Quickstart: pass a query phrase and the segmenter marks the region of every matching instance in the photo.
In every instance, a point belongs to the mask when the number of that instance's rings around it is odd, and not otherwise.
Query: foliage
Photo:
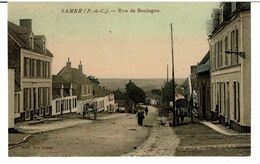
[[[146,102],[145,101],[146,95],[144,91],[139,87],[134,84],[136,83],[134,83],[130,80],[126,85],[127,94],[130,100],[134,102],[135,104],[140,103]]]
[[[127,100],[128,96],[127,96],[126,92],[123,92],[118,89],[115,91],[114,92],[114,96],[115,100]]]
[[[88,79],[93,83],[97,85],[101,84],[100,83],[97,78],[94,77],[96,76],[88,76]]]
[[[150,91],[152,92],[152,94],[160,96],[162,93],[163,92],[159,89],[154,89]]]
[[[162,101],[165,102],[173,101],[173,82],[171,79],[171,81],[167,83],[166,81],[162,89]],[[175,88],[177,86],[176,82],[175,84]]]

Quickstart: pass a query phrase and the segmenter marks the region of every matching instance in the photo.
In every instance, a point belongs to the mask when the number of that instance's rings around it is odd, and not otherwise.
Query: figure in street
[[[97,113],[97,108],[92,109],[94,110],[94,119],[97,120],[97,115],[98,111]]]
[[[146,116],[148,113],[148,107],[146,105],[145,112]]]
[[[143,124],[143,119],[145,118],[144,113],[145,112],[141,109],[139,109],[137,113],[138,123],[139,126],[142,126]]]

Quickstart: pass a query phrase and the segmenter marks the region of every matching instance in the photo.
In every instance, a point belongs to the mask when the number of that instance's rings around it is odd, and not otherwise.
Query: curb
[[[221,149],[236,148],[249,148],[252,146],[249,144],[221,144],[217,145],[208,145],[192,146],[182,146],[176,149],[179,151],[195,151],[204,150],[217,149]]]
[[[34,137],[32,135],[28,135],[23,138],[21,139],[23,140],[17,141],[18,142],[8,144],[9,148],[10,149],[22,143],[27,142],[30,138]]]

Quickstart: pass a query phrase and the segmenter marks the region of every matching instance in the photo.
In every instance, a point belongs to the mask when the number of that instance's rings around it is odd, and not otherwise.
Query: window
[[[19,94],[15,94],[15,104],[14,113],[20,113],[20,95]]]
[[[233,83],[234,95],[234,100],[233,98],[234,102],[234,119],[238,121],[239,123],[240,119],[240,85],[238,81],[234,81]]]
[[[226,52],[228,49],[228,38],[226,35],[224,43],[225,41],[224,45],[225,44],[224,50],[225,49]],[[229,65],[228,64],[228,54],[225,54],[225,66]]]
[[[238,81],[237,83],[237,102],[238,116],[237,120],[239,123],[240,119],[240,85]]]
[[[224,100],[223,107],[223,113],[225,117],[226,114],[226,85],[227,84],[223,83],[223,102]]]
[[[44,38],[43,43],[43,52],[46,53],[46,40]]]
[[[49,113],[49,107],[46,107],[45,110],[45,115],[48,115]]]
[[[24,110],[32,109],[31,108],[31,88],[25,88],[23,89],[24,99],[24,103],[23,101],[24,105]]]
[[[216,68],[219,68],[219,42],[218,43],[217,41],[215,50],[216,58]]]
[[[239,36],[237,28],[235,31],[234,29],[231,33],[231,51],[234,52],[238,52],[239,50],[239,42],[238,44],[239,40]],[[239,56],[234,54],[231,54],[231,64],[233,65],[239,63]]]
[[[69,110],[71,110],[71,99],[69,99]]]
[[[31,49],[34,49],[34,39],[32,34],[30,34],[30,42],[29,40],[30,44]]]
[[[237,2],[231,2],[231,12],[234,12],[237,8]]]
[[[219,67],[222,67],[223,65],[223,45],[221,44],[223,44],[222,40],[220,41],[219,42]]]
[[[43,116],[43,110],[42,106],[39,110],[39,115],[42,116]]]
[[[40,70],[40,60],[37,60],[36,63],[36,72],[37,72],[36,76],[39,77],[40,77],[40,73],[41,75]]]
[[[76,109],[77,105],[76,98],[74,98],[74,104],[75,102],[74,106]]]
[[[56,102],[56,113],[59,113],[61,110],[61,102],[62,101],[58,100]]]
[[[30,73],[30,62],[29,58],[25,57],[24,58],[24,75],[25,77],[29,77]]]
[[[40,108],[42,105],[42,88],[40,86],[38,89],[38,107]]]
[[[233,83],[233,100],[234,104],[233,102],[234,106],[234,118],[236,121],[237,117],[237,102],[236,104],[237,98],[237,83],[235,80]]]
[[[36,88],[33,88],[33,108],[36,109]]]
[[[222,83],[221,82],[217,83],[219,84],[218,88],[219,87],[218,99],[219,98],[218,102],[219,106],[219,113],[222,113]]]

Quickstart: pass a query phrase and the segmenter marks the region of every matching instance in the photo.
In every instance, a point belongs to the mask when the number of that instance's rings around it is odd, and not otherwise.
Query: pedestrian
[[[98,111],[97,113],[97,108],[92,109],[94,110],[94,119],[97,120],[97,115]]]
[[[85,104],[83,107],[83,118],[85,118],[86,112],[86,108],[87,108]]]
[[[137,113],[138,123],[139,126],[142,126],[143,124],[143,119],[145,118],[144,113],[145,112],[141,109],[139,109]]]
[[[146,105],[145,112],[146,116],[148,113],[148,107]]]

